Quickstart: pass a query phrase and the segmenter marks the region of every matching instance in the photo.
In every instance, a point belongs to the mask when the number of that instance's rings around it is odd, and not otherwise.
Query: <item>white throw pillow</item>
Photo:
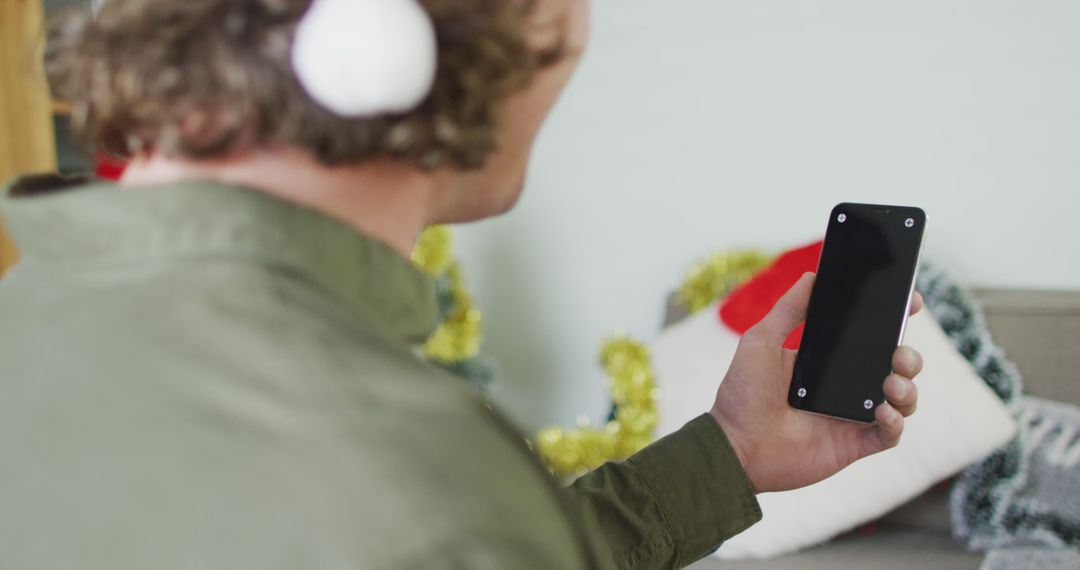
[[[798,490],[757,495],[763,512],[763,520],[725,543],[714,555],[728,559],[773,557],[812,546],[881,516],[1011,440],[1017,429],[1012,415],[953,346],[932,316],[924,311],[910,320],[904,342],[922,352],[925,368],[916,380],[920,394],[918,411],[908,419],[901,444],[893,449],[862,460],[824,481]],[[668,328],[652,343],[652,354],[660,391],[658,437],[667,434],[709,409],[738,344],[739,336],[720,322],[714,306]]]

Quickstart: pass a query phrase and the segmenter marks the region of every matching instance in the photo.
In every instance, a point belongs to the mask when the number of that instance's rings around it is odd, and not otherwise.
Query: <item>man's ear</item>
[[[535,0],[526,3],[530,12],[527,14],[525,35],[530,47],[543,55],[546,60],[556,60],[564,55],[579,55],[584,49],[588,39],[590,26],[590,0]]]

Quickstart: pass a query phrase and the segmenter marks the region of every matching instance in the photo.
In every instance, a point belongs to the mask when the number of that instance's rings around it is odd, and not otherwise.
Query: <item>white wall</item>
[[[597,0],[593,42],[583,66],[542,136],[525,198],[510,216],[459,229],[459,251],[488,322],[487,352],[502,362],[500,402],[527,428],[604,414],[607,400],[594,356],[600,339],[619,328],[647,340],[659,329],[664,297],[697,257],[715,249],[749,246],[776,249],[815,239],[823,232],[829,207],[842,200],[924,206],[930,216],[927,257],[948,266],[964,281],[973,285],[1080,289],[1080,111],[1080,3],[1068,0],[823,0],[819,1]]]

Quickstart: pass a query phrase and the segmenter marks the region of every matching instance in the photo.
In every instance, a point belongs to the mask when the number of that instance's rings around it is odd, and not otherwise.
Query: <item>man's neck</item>
[[[432,219],[432,199],[435,186],[434,178],[415,168],[390,160],[369,160],[357,166],[327,167],[302,151],[290,149],[252,151],[222,159],[195,160],[155,155],[138,156],[129,164],[119,184],[127,188],[145,188],[190,179],[203,179],[250,188],[317,211],[351,226],[358,231],[386,243],[404,257],[409,257],[418,234]]]

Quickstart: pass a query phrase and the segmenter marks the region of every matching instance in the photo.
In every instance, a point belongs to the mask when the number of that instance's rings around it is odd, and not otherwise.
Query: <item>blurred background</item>
[[[601,339],[619,330],[649,342],[661,326],[665,298],[695,261],[715,250],[754,248],[775,251],[821,238],[829,209],[839,201],[919,205],[930,214],[926,255],[970,286],[1080,290],[1080,159],[1080,4],[1064,0],[916,0],[885,2],[857,0],[742,2],[712,0],[594,0],[594,39],[583,65],[541,136],[525,196],[518,208],[505,217],[456,229],[457,251],[487,324],[486,355],[500,362],[496,399],[529,432],[549,423],[572,425],[580,415],[602,420],[611,405],[595,355]],[[63,105],[46,108],[55,126],[55,151],[43,141],[34,155],[50,154],[46,161],[26,162],[31,144],[7,145],[0,158],[71,172],[89,167],[67,141]],[[19,90],[4,88],[0,117],[12,129],[29,116]],[[3,0],[6,41],[35,26],[11,19],[28,0]],[[15,77],[26,69],[5,43],[4,77]],[[88,7],[89,0],[44,0],[45,15],[70,6]]]
[[[572,424],[583,414],[602,421],[610,404],[595,357],[600,340],[618,329],[647,342],[658,334],[666,297],[696,260],[714,250],[744,247],[778,250],[822,237],[830,207],[842,201],[919,205],[930,215],[926,254],[969,286],[1080,289],[1080,51],[1080,3],[1063,0],[918,0],[882,2],[859,0],[740,2],[713,0],[595,0],[593,41],[584,63],[542,135],[523,201],[507,217],[458,229],[458,252],[487,323],[486,353],[501,363],[497,398],[527,429],[550,423]]]

